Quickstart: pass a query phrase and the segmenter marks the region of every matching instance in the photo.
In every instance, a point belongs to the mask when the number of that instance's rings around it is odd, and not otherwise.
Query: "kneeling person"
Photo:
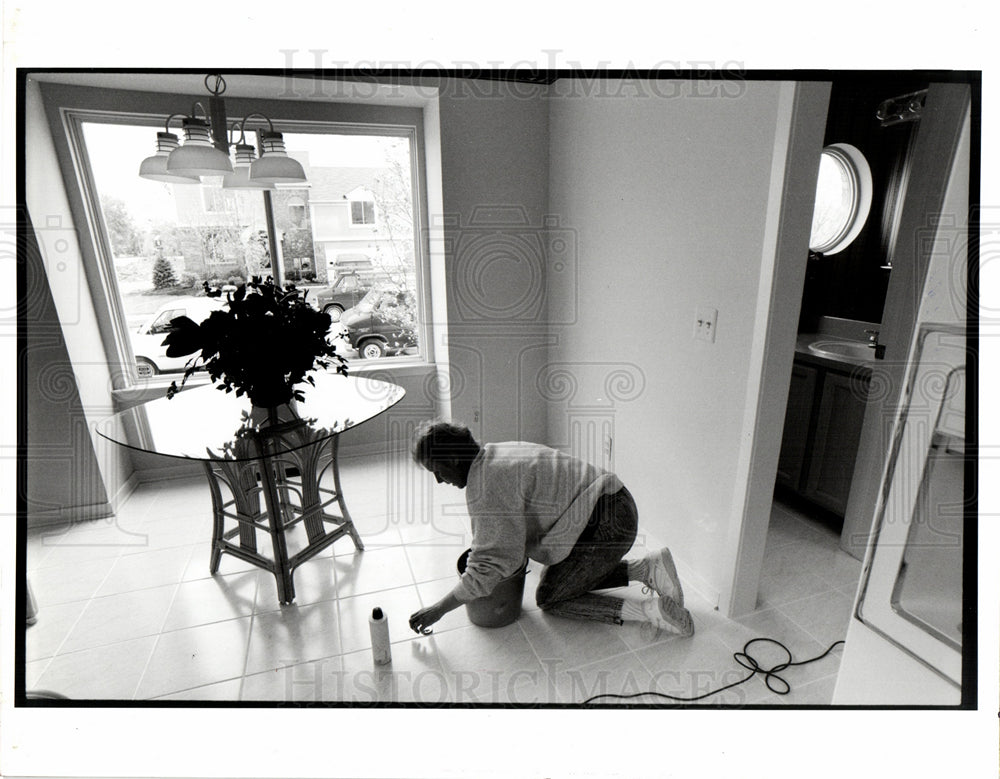
[[[519,570],[527,557],[545,565],[535,600],[546,613],[619,625],[627,621],[640,622],[684,636],[694,635],[691,615],[683,605],[683,592],[668,548],[640,559],[624,560],[637,535],[637,510],[632,496],[615,474],[549,447],[527,442],[488,443],[480,447],[466,427],[441,421],[423,425],[415,435],[412,453],[415,462],[433,473],[437,480],[465,490],[472,529],[472,546],[464,573],[453,590],[432,606],[414,612],[409,626],[420,633],[438,621],[443,615],[476,598],[489,595],[502,580]],[[594,591],[627,586],[632,581],[640,581],[659,596],[638,603]]]

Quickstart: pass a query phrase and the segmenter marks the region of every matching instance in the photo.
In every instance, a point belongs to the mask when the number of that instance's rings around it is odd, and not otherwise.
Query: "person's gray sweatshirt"
[[[485,444],[471,466],[465,492],[472,529],[472,545],[465,572],[452,592],[461,603],[490,594],[499,582],[517,571],[529,558],[545,565],[556,564],[567,557],[584,529],[597,501],[602,495],[616,493],[623,485],[617,476],[579,459],[542,445],[523,442]]]

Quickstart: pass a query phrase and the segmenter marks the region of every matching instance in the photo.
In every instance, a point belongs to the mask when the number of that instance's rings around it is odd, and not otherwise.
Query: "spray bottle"
[[[388,624],[388,620],[380,607],[375,607],[369,620],[372,650],[375,664],[382,665],[391,663],[391,654]]]

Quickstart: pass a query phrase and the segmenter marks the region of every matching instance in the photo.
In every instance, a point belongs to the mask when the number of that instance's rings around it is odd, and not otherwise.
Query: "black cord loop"
[[[809,664],[824,658],[837,646],[846,643],[842,640],[834,642],[821,655],[805,660],[796,662],[788,648],[782,642],[766,637],[758,637],[750,640],[745,644],[742,651],[733,653],[734,661],[751,672],[745,678],[701,695],[688,697],[671,695],[654,691],[649,691],[627,694],[604,693],[592,696],[584,701],[583,706],[601,698],[629,699],[646,696],[653,696],[679,702],[693,702],[701,700],[746,683],[759,673],[763,675],[765,684],[771,692],[780,695],[787,695],[791,690],[791,684],[779,674],[787,668]],[[758,642],[767,642],[781,648],[787,654],[787,660],[767,669],[763,668],[756,659],[749,654],[750,646]],[[783,687],[774,687],[773,681],[779,682]]]

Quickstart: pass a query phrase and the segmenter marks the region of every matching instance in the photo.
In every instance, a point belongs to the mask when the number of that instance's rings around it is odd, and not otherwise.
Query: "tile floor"
[[[455,558],[470,544],[461,493],[417,473],[405,458],[345,460],[342,485],[367,549],[359,554],[346,538],[295,571],[296,604],[280,607],[271,575],[224,554],[218,576],[208,575],[210,513],[208,489],[201,477],[140,485],[114,519],[28,535],[28,573],[39,612],[37,624],[26,630],[26,687],[81,699],[372,703],[376,702],[574,704],[601,693],[627,694],[653,690],[676,696],[697,696],[745,677],[732,655],[756,635],[780,637],[798,660],[818,655],[845,634],[861,563],[838,550],[836,533],[777,502],[772,514],[758,611],[737,620],[727,619],[692,592],[685,593],[698,631],[690,640],[640,629],[571,621],[542,614],[532,602],[540,566],[530,564],[522,617],[508,628],[486,629],[471,625],[463,608],[447,614],[427,637],[414,636],[406,624],[410,613],[435,601],[455,584]],[[826,705],[831,701],[840,655],[837,649],[821,661],[785,672],[793,691],[784,697],[768,692],[761,678],[704,699],[701,704]],[[373,666],[367,617],[376,604],[388,614],[392,644],[392,666]],[[764,646],[753,651],[763,667],[783,661],[780,650]],[[662,705],[668,700],[645,695],[628,703]],[[597,703],[622,705],[621,699],[601,698]],[[419,512],[402,511],[405,505],[424,505]],[[641,597],[638,584],[626,596]]]

